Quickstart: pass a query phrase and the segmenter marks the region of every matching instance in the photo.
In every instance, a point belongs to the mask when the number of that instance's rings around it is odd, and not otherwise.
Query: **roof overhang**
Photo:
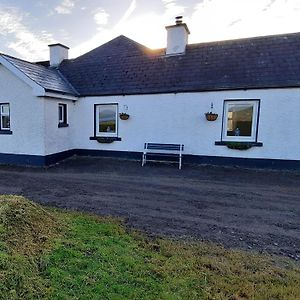
[[[41,86],[32,80],[26,75],[17,68],[1,55],[0,56],[0,64],[1,64],[15,75],[21,80],[28,85],[33,89],[33,93],[35,96],[39,96],[43,94],[45,91],[45,89]]]
[[[4,66],[5,68],[11,72],[26,84],[32,88],[33,94],[34,96],[41,97],[57,98],[61,99],[70,100],[78,100],[78,97],[70,95],[65,94],[57,93],[54,91],[50,91],[52,92],[46,91],[43,87],[33,80],[31,79],[6,59],[5,58],[5,57],[0,54],[0,64]]]
[[[79,99],[78,97],[71,95],[58,93],[49,91],[44,91],[46,92],[42,95],[38,97],[54,98],[57,99],[61,99],[75,101]]]

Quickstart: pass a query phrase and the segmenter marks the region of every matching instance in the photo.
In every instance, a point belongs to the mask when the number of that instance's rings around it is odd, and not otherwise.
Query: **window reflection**
[[[227,123],[227,136],[240,136],[251,137],[252,133],[252,130],[253,114],[254,109],[253,105],[249,104],[233,104],[228,106]]]
[[[99,132],[112,133],[116,133],[116,106],[112,105],[103,105],[99,110]]]

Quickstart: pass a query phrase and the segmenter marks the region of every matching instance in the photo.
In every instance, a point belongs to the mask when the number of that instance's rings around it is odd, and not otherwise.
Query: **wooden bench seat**
[[[145,143],[144,145],[144,149],[142,159],[142,166],[146,165],[147,160],[154,161],[154,159],[150,160],[147,156],[151,155],[152,156],[169,157],[173,156],[178,157],[179,170],[182,166],[182,153],[184,149],[184,145],[182,144],[172,144],[152,143]]]

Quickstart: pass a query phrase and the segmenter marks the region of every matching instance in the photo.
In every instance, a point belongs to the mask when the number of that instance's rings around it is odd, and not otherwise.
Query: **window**
[[[95,108],[95,132],[96,136],[109,137],[115,137],[117,136],[118,124],[117,122],[118,108],[117,104],[102,104],[100,105],[96,105]]]
[[[258,116],[259,106],[259,100],[246,100],[248,101],[240,100],[225,100],[224,105],[223,125],[222,140],[225,141],[239,141],[252,142],[256,141],[257,137]]]
[[[67,104],[58,104],[58,118],[59,124],[58,122],[58,127],[66,127],[68,126],[67,121]]]
[[[1,119],[0,130],[10,130],[10,111],[9,104],[0,104],[0,113]]]

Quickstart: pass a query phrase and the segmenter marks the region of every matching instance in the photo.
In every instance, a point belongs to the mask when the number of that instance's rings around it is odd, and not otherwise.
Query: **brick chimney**
[[[166,55],[175,55],[184,54],[185,52],[186,46],[188,43],[188,36],[190,33],[189,28],[188,30],[187,24],[182,22],[182,16],[178,16],[177,18],[176,16],[176,25],[166,26],[167,34],[167,42]]]
[[[50,66],[56,67],[57,66],[65,59],[68,59],[68,52],[69,48],[66,46],[62,44],[58,43],[54,44],[49,45],[50,55]]]

